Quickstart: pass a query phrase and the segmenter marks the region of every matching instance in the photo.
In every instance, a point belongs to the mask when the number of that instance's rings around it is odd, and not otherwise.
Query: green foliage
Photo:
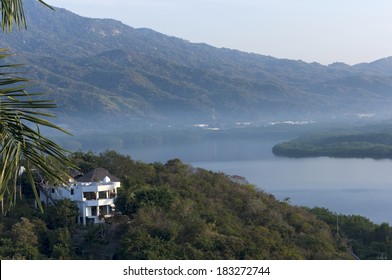
[[[295,207],[276,201],[273,197],[255,189],[244,181],[239,182],[222,173],[216,173],[201,169],[195,169],[183,163],[177,158],[164,164],[154,164],[156,180],[140,182],[139,186],[125,185],[116,202],[117,209],[130,218],[117,234],[121,239],[117,258],[126,259],[251,259],[259,258],[286,259],[315,259],[348,258],[347,252],[339,250],[331,235],[329,227],[304,209]]]
[[[49,229],[63,228],[67,228],[72,231],[75,227],[77,218],[79,214],[79,210],[75,203],[68,199],[63,199],[65,200],[56,201],[56,204],[47,206],[44,215],[44,219]]]
[[[135,203],[137,208],[144,207],[151,207],[156,206],[161,207],[165,209],[169,209],[171,204],[173,201],[174,195],[172,194],[170,189],[166,187],[161,187],[157,188],[144,188],[135,192],[136,199]]]
[[[356,215],[345,215],[333,213],[324,208],[314,208],[309,210],[316,215],[321,220],[329,224],[332,229],[334,229],[334,234],[343,240],[347,240],[352,251],[361,259],[377,259],[382,256],[391,258],[392,254],[392,228],[386,222],[380,225],[376,225],[368,219],[364,217]]]
[[[11,238],[14,242],[15,250],[13,257],[19,259],[37,259],[40,257],[39,252],[37,248],[38,243],[38,239],[35,233],[34,226],[28,219],[22,217],[20,222],[13,225],[11,229]]]
[[[125,176],[129,175],[130,171],[131,171],[135,164],[131,158],[132,157],[128,156],[122,155],[113,150],[108,150],[99,154],[98,161],[98,165],[106,169],[111,173],[116,175],[117,177],[122,178]]]
[[[72,155],[73,161],[88,165],[87,157],[95,164],[106,162],[109,166],[118,159],[125,164],[127,168],[115,167],[113,175],[122,176],[124,182],[116,200],[116,209],[121,211],[103,224],[84,227],[74,227],[76,210],[73,204],[66,200],[49,208],[45,215],[21,210],[2,218],[0,230],[0,256],[4,259],[18,258],[23,259],[76,259],[260,259],[352,259],[351,251],[362,259],[373,259],[380,256],[392,256],[392,230],[388,224],[376,225],[364,217],[356,216],[337,215],[324,208],[310,209],[292,206],[286,201],[280,201],[249,184],[243,179],[192,167],[176,159],[163,163],[148,164],[133,161],[130,157],[125,157],[111,151],[96,155],[90,152],[85,155],[81,152]],[[19,216],[27,214],[24,219]]]
[[[51,248],[50,257],[54,259],[61,260],[72,259],[74,256],[74,251],[71,233],[66,227],[64,228],[59,227],[49,233],[49,247]]]
[[[0,259],[73,259],[76,255],[72,237],[75,231],[75,219],[78,213],[76,205],[68,200],[60,201],[57,205],[48,206],[44,213],[40,213],[33,208],[33,200],[26,198],[26,200],[19,201],[16,207],[5,216],[1,218],[0,243]]]
[[[98,157],[91,151],[85,153],[79,150],[79,151],[73,153],[69,156],[72,163],[76,165],[80,171],[80,172],[85,173],[98,167]]]
[[[117,209],[121,212],[125,214],[132,214],[137,212],[139,208],[146,207],[152,207],[156,206],[161,207],[165,209],[169,209],[174,199],[174,195],[171,190],[167,187],[155,187],[145,186],[143,187],[139,187],[127,189],[120,189],[118,197],[115,202]]]
[[[386,158],[392,158],[392,133],[385,131],[380,133],[369,132],[367,133],[320,133],[301,137],[288,142],[281,143],[274,146],[272,150],[275,155],[291,157],[315,157],[319,156],[342,157],[369,158],[379,159]]]

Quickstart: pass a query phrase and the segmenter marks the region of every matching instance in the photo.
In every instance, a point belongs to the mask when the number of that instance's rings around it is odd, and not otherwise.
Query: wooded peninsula
[[[385,159],[392,159],[392,131],[388,130],[381,132],[367,132],[363,133],[353,132],[321,132],[300,137],[290,141],[277,144],[272,149],[273,153],[278,156],[293,157],[316,157],[323,156],[345,158],[362,158]]]

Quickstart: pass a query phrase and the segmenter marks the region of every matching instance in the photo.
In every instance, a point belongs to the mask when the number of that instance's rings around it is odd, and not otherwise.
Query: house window
[[[99,209],[100,215],[107,215],[109,214],[107,205],[103,205],[105,206],[99,206]]]
[[[96,193],[94,192],[85,192],[84,191],[83,196],[86,200],[96,200]]]
[[[54,193],[55,191],[54,187],[53,189],[52,187],[51,192]]]
[[[97,206],[92,206],[91,209],[91,216],[97,216]]]
[[[74,195],[74,189],[71,189],[71,195]]]
[[[107,199],[107,191],[100,191],[99,194],[99,199]]]
[[[109,195],[110,198],[115,198],[116,196],[115,190],[114,190],[110,192]]]

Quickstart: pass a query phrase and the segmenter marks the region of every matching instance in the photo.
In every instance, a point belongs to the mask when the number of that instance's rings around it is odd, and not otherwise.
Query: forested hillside
[[[384,130],[379,132],[340,132],[334,131],[309,134],[292,140],[287,142],[280,143],[274,146],[272,150],[275,155],[290,157],[314,157],[323,156],[349,158],[368,158],[381,159],[392,158],[392,135],[391,130]]]
[[[44,214],[37,212],[28,193],[23,194],[23,200],[18,202],[17,207],[1,218],[0,235],[0,259],[182,259],[352,259],[352,251],[361,258],[374,259],[383,254],[392,256],[392,230],[387,224],[375,225],[364,217],[338,215],[325,209],[308,209],[303,207],[291,206],[287,201],[281,201],[249,184],[245,178],[217,173],[189,166],[176,159],[171,160],[164,164],[159,162],[150,164],[137,161],[113,151],[109,151],[99,154],[78,152],[71,155],[73,161],[85,172],[95,167],[102,166],[118,177],[122,179],[122,187],[116,202],[118,214],[103,225],[85,227],[75,226],[75,206],[68,201],[64,201],[55,206],[47,206]],[[340,230],[336,232],[336,219],[339,219]]]
[[[9,47],[15,55],[11,61],[27,64],[26,76],[34,79],[36,90],[48,92],[58,105],[57,122],[74,131],[104,127],[119,128],[131,128],[155,125],[180,125],[204,122],[211,123],[232,123],[244,121],[261,121],[292,118],[326,118],[352,116],[363,113],[375,113],[381,117],[389,112],[392,101],[392,67],[391,58],[351,66],[339,63],[326,66],[316,63],[308,63],[237,51],[229,49],[220,49],[204,44],[195,44],[182,39],[167,36],[148,29],[136,29],[114,20],[84,18],[63,9],[51,11],[33,1],[25,1],[28,29],[0,35],[1,47]]]

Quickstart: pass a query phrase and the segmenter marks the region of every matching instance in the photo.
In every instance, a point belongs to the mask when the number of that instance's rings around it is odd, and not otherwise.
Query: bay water
[[[324,207],[334,212],[350,215],[362,215],[377,223],[387,222],[392,225],[392,160],[354,159],[345,159],[324,157],[312,158],[291,158],[277,157],[272,154],[272,146],[280,140],[240,139],[207,139],[201,141],[140,147],[127,152],[135,159],[151,162],[158,161],[165,162],[170,159],[177,158],[194,166],[218,172],[223,172],[229,175],[237,175],[245,177],[250,183],[281,200],[288,199],[291,204],[312,207]]]

